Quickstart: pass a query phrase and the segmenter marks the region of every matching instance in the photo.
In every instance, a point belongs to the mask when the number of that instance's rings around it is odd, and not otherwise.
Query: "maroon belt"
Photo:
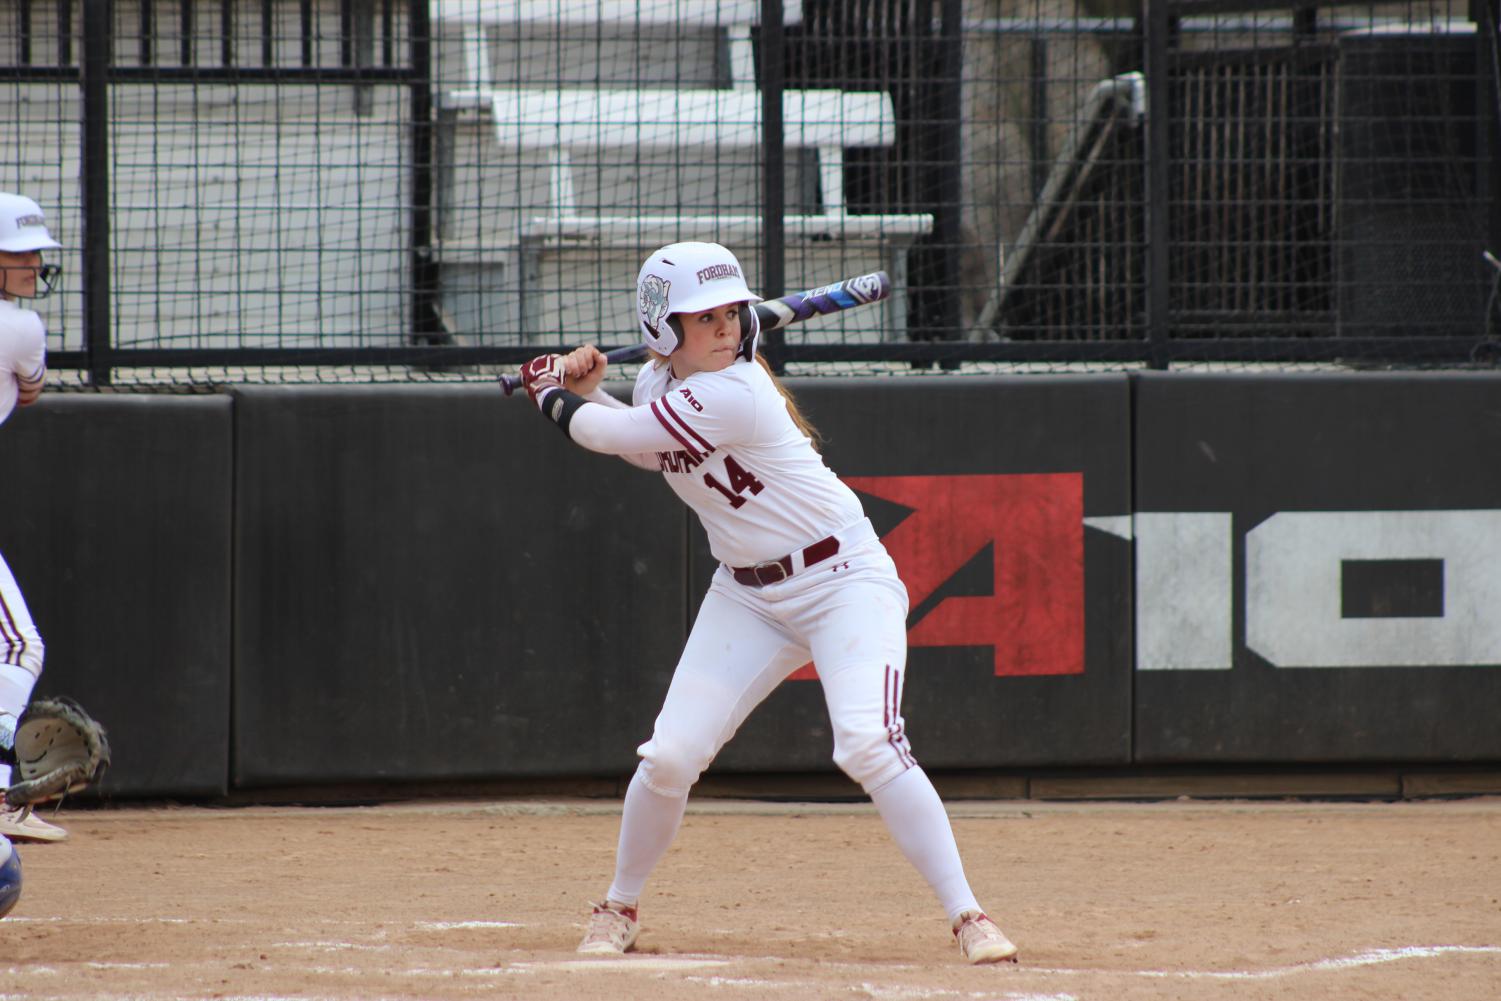
[[[760,587],[780,582],[794,574],[793,553],[776,559],[763,562],[750,567],[730,568],[733,577],[740,584],[751,587]],[[837,538],[830,536],[811,544],[801,551],[803,568],[808,567],[831,557],[839,552],[840,545]]]

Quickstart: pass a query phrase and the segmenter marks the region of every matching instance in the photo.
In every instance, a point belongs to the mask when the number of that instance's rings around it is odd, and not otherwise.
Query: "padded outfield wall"
[[[1501,378],[1492,375],[1198,376],[1172,375],[791,381],[806,412],[825,434],[828,460],[860,494],[908,584],[910,658],[904,710],[918,757],[934,770],[1253,764],[1501,761],[1501,462]],[[208,797],[270,787],[628,774],[654,717],[712,564],[699,528],[657,476],[574,448],[523,404],[480,386],[253,387],[214,397],[48,395],[0,428],[0,544],[48,644],[40,692],[76,695],[110,727],[117,755],[107,795]],[[772,694],[714,765],[724,773],[832,771],[827,717],[812,664]]]

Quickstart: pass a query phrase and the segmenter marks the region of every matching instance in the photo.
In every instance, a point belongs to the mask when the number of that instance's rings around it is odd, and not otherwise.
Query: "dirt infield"
[[[8,972],[0,998],[107,999],[649,998],[1102,1001],[1239,998],[1488,1001],[1501,996],[1501,798],[1399,803],[1262,803],[1054,804],[1012,801],[951,803],[957,835],[979,897],[1021,949],[1021,965],[971,969],[960,962],[942,914],[869,807],[710,801],[694,807],[643,900],[640,951],[622,959],[586,959],[573,954],[588,902],[608,885],[619,804],[607,801],[409,803],[365,808],[110,809],[65,811],[57,817],[74,835],[63,845],[21,845],[26,887],[19,906],[0,926]]]

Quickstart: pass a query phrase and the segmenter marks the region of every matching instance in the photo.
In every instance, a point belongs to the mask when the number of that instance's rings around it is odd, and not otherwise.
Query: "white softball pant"
[[[640,747],[642,779],[650,789],[664,796],[682,797],[751,712],[791,673],[810,660],[815,661],[834,732],[834,762],[870,794],[916,764],[905,736],[900,703],[905,662],[908,595],[887,552],[871,530],[853,532],[859,541],[831,558],[775,584],[758,588],[737,583],[723,565],[716,572],[676,669],[651,739]]]
[[[35,678],[42,672],[44,646],[41,637],[34,624],[16,581],[2,555],[0,555],[0,664],[23,668]]]

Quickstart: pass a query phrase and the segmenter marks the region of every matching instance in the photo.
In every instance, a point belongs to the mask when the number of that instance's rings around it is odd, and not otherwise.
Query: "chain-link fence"
[[[753,286],[772,296],[883,268],[897,291],[888,301],[794,326],[765,347],[789,371],[951,372],[1196,366],[1494,366],[1501,361],[1501,80],[1496,1],[1343,5],[1242,0],[991,2],[970,0],[15,0],[0,7],[0,97],[13,123],[0,137],[0,187],[36,197],[65,246],[63,290],[40,307],[50,325],[53,365],[75,383],[482,377],[546,348],[592,341],[611,348],[635,341],[634,274],[648,251],[678,239],[718,239],[738,252]]]

